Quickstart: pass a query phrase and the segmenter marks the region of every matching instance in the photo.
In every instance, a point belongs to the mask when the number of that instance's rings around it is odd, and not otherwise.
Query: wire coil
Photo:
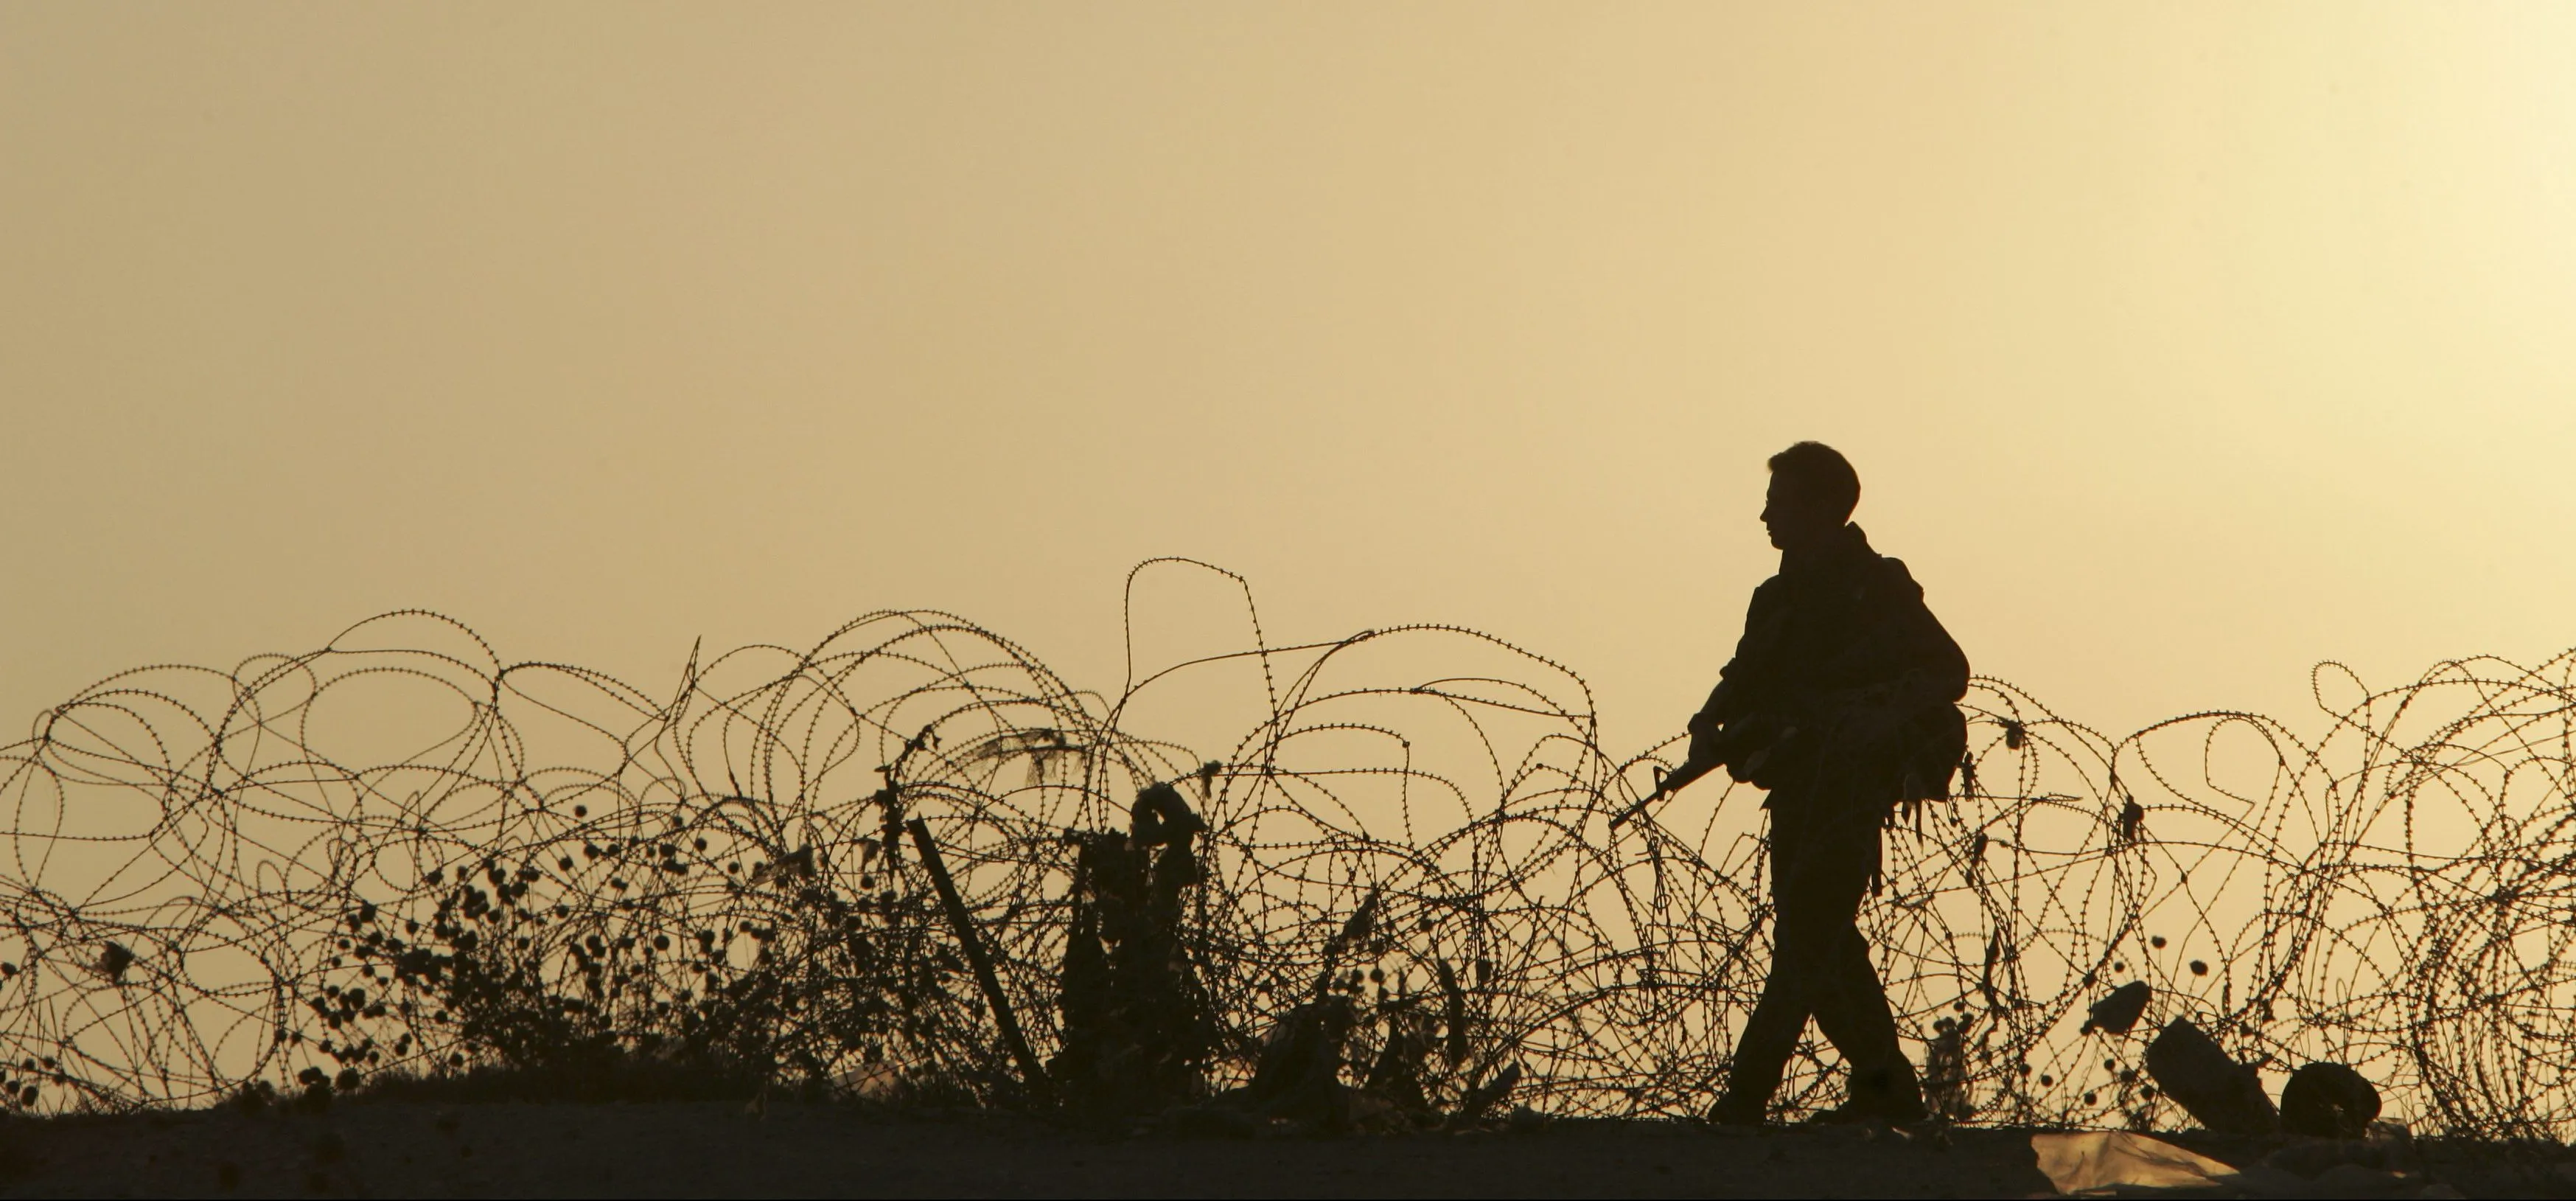
[[[500,1053],[487,1015],[440,1009],[470,959],[489,992],[638,1048],[707,1038],[717,997],[733,1008],[725,1045],[775,1071],[860,1091],[933,1076],[991,1100],[1013,1071],[897,830],[916,817],[935,835],[1031,1041],[1051,1046],[1076,832],[1121,827],[1139,789],[1175,782],[1209,824],[1186,941],[1219,1031],[1211,1078],[1241,1081],[1278,1018],[1324,981],[1364,1006],[1363,1045],[1415,1011],[1447,1026],[1449,1096],[1516,1063],[1521,1101],[1570,1115],[1683,1115],[1703,1107],[1769,964],[1758,793],[1707,783],[1638,821],[1617,824],[1677,746],[1619,758],[1599,746],[1589,689],[1567,668],[1469,629],[1406,626],[1298,648],[1253,645],[1216,661],[1259,666],[1263,692],[1252,728],[1208,756],[1124,728],[1134,698],[1191,677],[1167,671],[1110,698],[1076,690],[1003,636],[948,614],[906,610],[859,617],[806,651],[751,646],[690,667],[667,695],[559,663],[506,663],[460,622],[418,611],[371,618],[312,653],[256,658],[229,672],[163,665],[118,674],[42,715],[31,738],[0,749],[0,794],[12,816],[0,876],[0,1073],[12,1105],[45,1112],[207,1104],[256,1079],[437,1069]],[[1976,680],[1963,794],[1888,834],[1886,889],[1863,919],[1936,1106],[1965,1121],[2159,1125],[2180,1120],[2139,1069],[2154,1026],[2186,1016],[2277,1073],[2320,1058],[2354,1064],[2416,1122],[2460,1135],[2565,1137],[2576,1132],[2576,971],[2565,965],[2576,922],[2576,650],[2535,665],[2464,659],[2378,692],[2331,663],[2317,669],[2321,737],[2252,713],[2193,713],[2114,738],[2061,718],[2005,682]],[[2090,1029],[2086,1007],[2131,980],[2150,985],[2149,1020],[2128,1032]],[[1831,1103],[1830,1052],[1808,1045],[1784,1095],[1792,1111]],[[1383,647],[1461,670],[1346,681]],[[422,984],[433,943],[447,992]],[[1371,896],[1369,930],[1336,942]]]

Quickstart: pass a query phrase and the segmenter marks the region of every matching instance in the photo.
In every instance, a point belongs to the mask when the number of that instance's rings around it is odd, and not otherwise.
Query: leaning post
[[[950,922],[964,950],[1006,1046],[1018,1064],[1025,1083],[1041,1097],[1049,1091],[1049,1083],[1002,990],[990,958],[923,818],[913,818],[905,824],[939,895]]]

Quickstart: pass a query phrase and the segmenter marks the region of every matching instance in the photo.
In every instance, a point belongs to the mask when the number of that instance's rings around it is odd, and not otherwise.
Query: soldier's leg
[[[1920,1113],[1920,1090],[1911,1064],[1904,1056],[1886,995],[1856,922],[1858,908],[1876,859],[1877,822],[1865,818],[1837,825],[1812,856],[1800,881],[1798,911],[1806,926],[1800,941],[1809,982],[1806,998],[1820,1028],[1850,1066],[1849,1094],[1856,1108],[1882,1116],[1910,1119]]]
[[[1711,1120],[1733,1124],[1760,1124],[1810,1015],[1806,973],[1800,965],[1810,958],[1793,941],[1805,927],[1792,916],[1796,906],[1797,890],[1783,886],[1799,874],[1806,840],[1793,819],[1799,810],[1786,806],[1775,806],[1769,844],[1774,944],[1772,963],[1762,993],[1740,1036],[1722,1095],[1710,1111]]]
[[[1866,943],[1855,927],[1848,927],[1819,965],[1811,1000],[1819,1026],[1850,1065],[1849,1097],[1863,1111],[1897,1120],[1915,1120],[1921,1113],[1921,1093],[1913,1065],[1904,1056],[1895,1022],[1882,985],[1870,961]]]
[[[1712,1121],[1734,1124],[1759,1124],[1763,1119],[1810,1014],[1801,975],[1776,948],[1772,967],[1760,998],[1739,1039],[1723,1093],[1710,1113]]]

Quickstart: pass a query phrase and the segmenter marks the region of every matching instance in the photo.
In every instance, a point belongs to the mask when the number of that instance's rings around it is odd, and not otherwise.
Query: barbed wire
[[[1251,646],[1138,676],[1116,697],[1076,690],[1010,639],[945,612],[872,612],[804,650],[758,645],[691,662],[667,697],[573,665],[504,661],[463,623],[422,611],[374,617],[310,653],[257,657],[230,671],[159,665],[118,674],[41,715],[30,738],[0,750],[8,861],[0,864],[0,1085],[18,1108],[49,1112],[206,1104],[255,1083],[440,1071],[583,1037],[653,1054],[712,1048],[770,1074],[861,1093],[936,1086],[991,1101],[1012,1088],[1012,1058],[904,837],[906,821],[925,821],[993,958],[1002,996],[1042,1054],[1055,1047],[1081,836],[1123,826],[1141,789],[1175,783],[1207,821],[1184,939],[1214,1030],[1206,1071],[1217,1086],[1249,1078],[1269,1031],[1322,986],[1359,1004],[1358,1062],[1423,1014],[1448,1048],[1433,1089],[1450,1101],[1515,1063],[1519,1098],[1544,1112],[1676,1116],[1704,1108],[1769,964],[1759,793],[1713,780],[1620,824],[1677,742],[1618,758],[1600,746],[1590,688],[1566,667],[1476,630],[1420,624],[1303,646],[1266,646],[1245,587]],[[2462,1135],[2565,1137],[2576,1132],[2576,975],[2564,964],[2576,917],[2576,650],[2527,667],[2488,657],[2442,663],[2408,685],[2374,691],[2333,663],[2315,673],[2321,736],[2248,712],[2191,713],[2115,738],[2060,717],[2006,682],[1975,680],[1960,796],[1919,808],[1889,834],[1884,890],[1862,919],[1937,1108],[1965,1121],[2150,1126],[2179,1120],[2141,1071],[2145,1041],[2164,1020],[2188,1017],[2276,1075],[2314,1059],[2353,1063],[2419,1124]],[[1260,669],[1248,729],[1209,756],[1125,728],[1135,701],[1232,665]],[[2085,1025],[2086,1007],[2131,980],[2151,986],[2147,1020],[2116,1034]],[[1783,1096],[1793,1113],[1828,1103],[1831,1051],[1806,1044]],[[1366,660],[1387,647],[1437,668],[1387,678]]]

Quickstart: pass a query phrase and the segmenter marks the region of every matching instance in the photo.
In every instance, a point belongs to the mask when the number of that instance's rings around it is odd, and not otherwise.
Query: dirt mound
[[[1849,1126],[1714,1130],[1691,1123],[1523,1120],[1465,1132],[1328,1138],[1290,1136],[1287,1123],[1242,1137],[1184,1137],[1135,1129],[1077,1130],[987,1112],[909,1113],[773,1101],[447,1105],[407,1101],[357,1101],[316,1112],[294,1108],[9,1121],[0,1131],[8,1172],[0,1196],[214,1195],[219,1196],[903,1195],[1296,1196],[2025,1196],[2049,1193],[2027,1131],[1967,1129],[1909,1133]],[[2560,1148],[2425,1147],[2426,1166],[2467,1195],[2552,1195],[2568,1187]],[[2228,1142],[2180,1137],[2202,1153],[2247,1167],[2280,1158],[2282,1140]]]

